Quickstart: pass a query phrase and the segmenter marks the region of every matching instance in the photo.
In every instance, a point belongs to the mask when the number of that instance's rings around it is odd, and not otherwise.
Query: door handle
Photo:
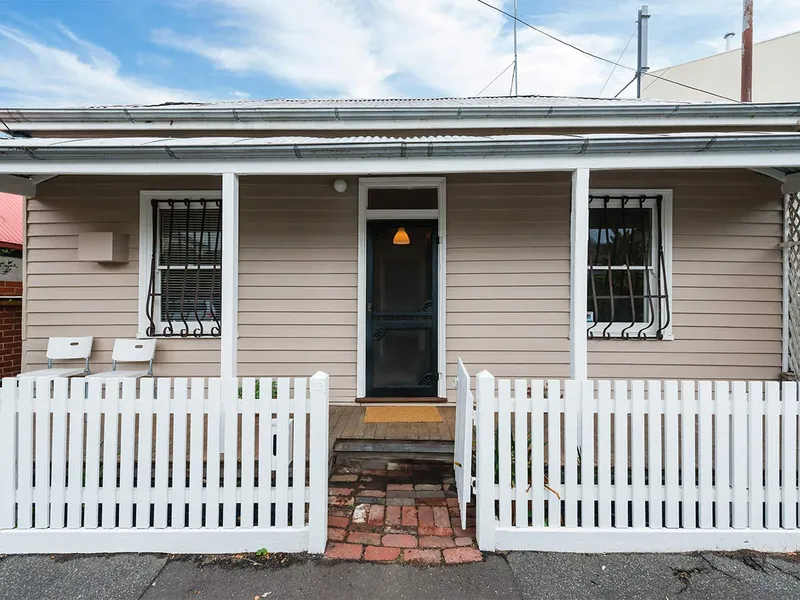
[[[371,313],[372,311],[372,303],[368,301],[366,309],[368,313]]]

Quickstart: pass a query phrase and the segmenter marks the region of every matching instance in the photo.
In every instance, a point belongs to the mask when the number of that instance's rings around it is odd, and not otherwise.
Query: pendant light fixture
[[[404,227],[400,226],[397,230],[393,238],[393,245],[410,245],[410,239]]]

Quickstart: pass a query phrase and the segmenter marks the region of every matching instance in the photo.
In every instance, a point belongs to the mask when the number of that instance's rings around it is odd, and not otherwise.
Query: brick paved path
[[[331,559],[360,560],[383,562],[409,562],[427,564],[451,564],[481,561],[482,556],[475,543],[474,513],[468,513],[467,530],[460,529],[460,519],[452,468],[437,463],[398,463],[370,460],[361,462],[361,467],[338,466],[333,469],[330,481],[328,547],[324,556]]]

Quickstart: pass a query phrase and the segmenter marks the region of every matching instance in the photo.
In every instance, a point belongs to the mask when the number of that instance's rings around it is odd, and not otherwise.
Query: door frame
[[[357,398],[366,397],[366,344],[367,316],[366,312],[367,292],[367,220],[436,220],[438,224],[437,287],[437,340],[438,398],[446,398],[446,347],[445,343],[446,285],[446,177],[389,177],[371,178],[359,178],[358,195],[358,265],[357,346]],[[427,210],[367,210],[368,190],[376,188],[405,189],[428,188],[437,188],[438,208]]]

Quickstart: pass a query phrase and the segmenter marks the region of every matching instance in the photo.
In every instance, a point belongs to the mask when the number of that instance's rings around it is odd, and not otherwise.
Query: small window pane
[[[220,319],[221,303],[221,278],[219,269],[215,272],[210,269],[190,269],[186,271],[182,269],[170,269],[161,271],[161,320],[165,322],[170,321],[179,323],[183,321],[215,321]]]
[[[403,209],[418,210],[423,209],[438,210],[438,188],[393,189],[387,189],[377,188],[368,190],[368,209],[373,210]]]
[[[590,315],[590,321],[604,323],[614,322],[623,324],[634,322],[641,323],[645,322],[646,307],[645,288],[645,271],[630,271],[630,278],[627,270],[611,270],[600,268],[594,268],[588,275],[588,294],[587,311]],[[614,310],[612,319],[612,296]],[[597,300],[597,307],[594,303],[593,297]],[[594,288],[591,286],[594,278]]]
[[[626,264],[643,266],[649,264],[648,251],[650,244],[651,220],[652,210],[648,208],[639,209],[638,203],[630,202],[631,206],[624,208],[602,208],[602,200],[595,200],[592,204],[589,215],[589,261],[596,265],[604,265],[621,266]]]

